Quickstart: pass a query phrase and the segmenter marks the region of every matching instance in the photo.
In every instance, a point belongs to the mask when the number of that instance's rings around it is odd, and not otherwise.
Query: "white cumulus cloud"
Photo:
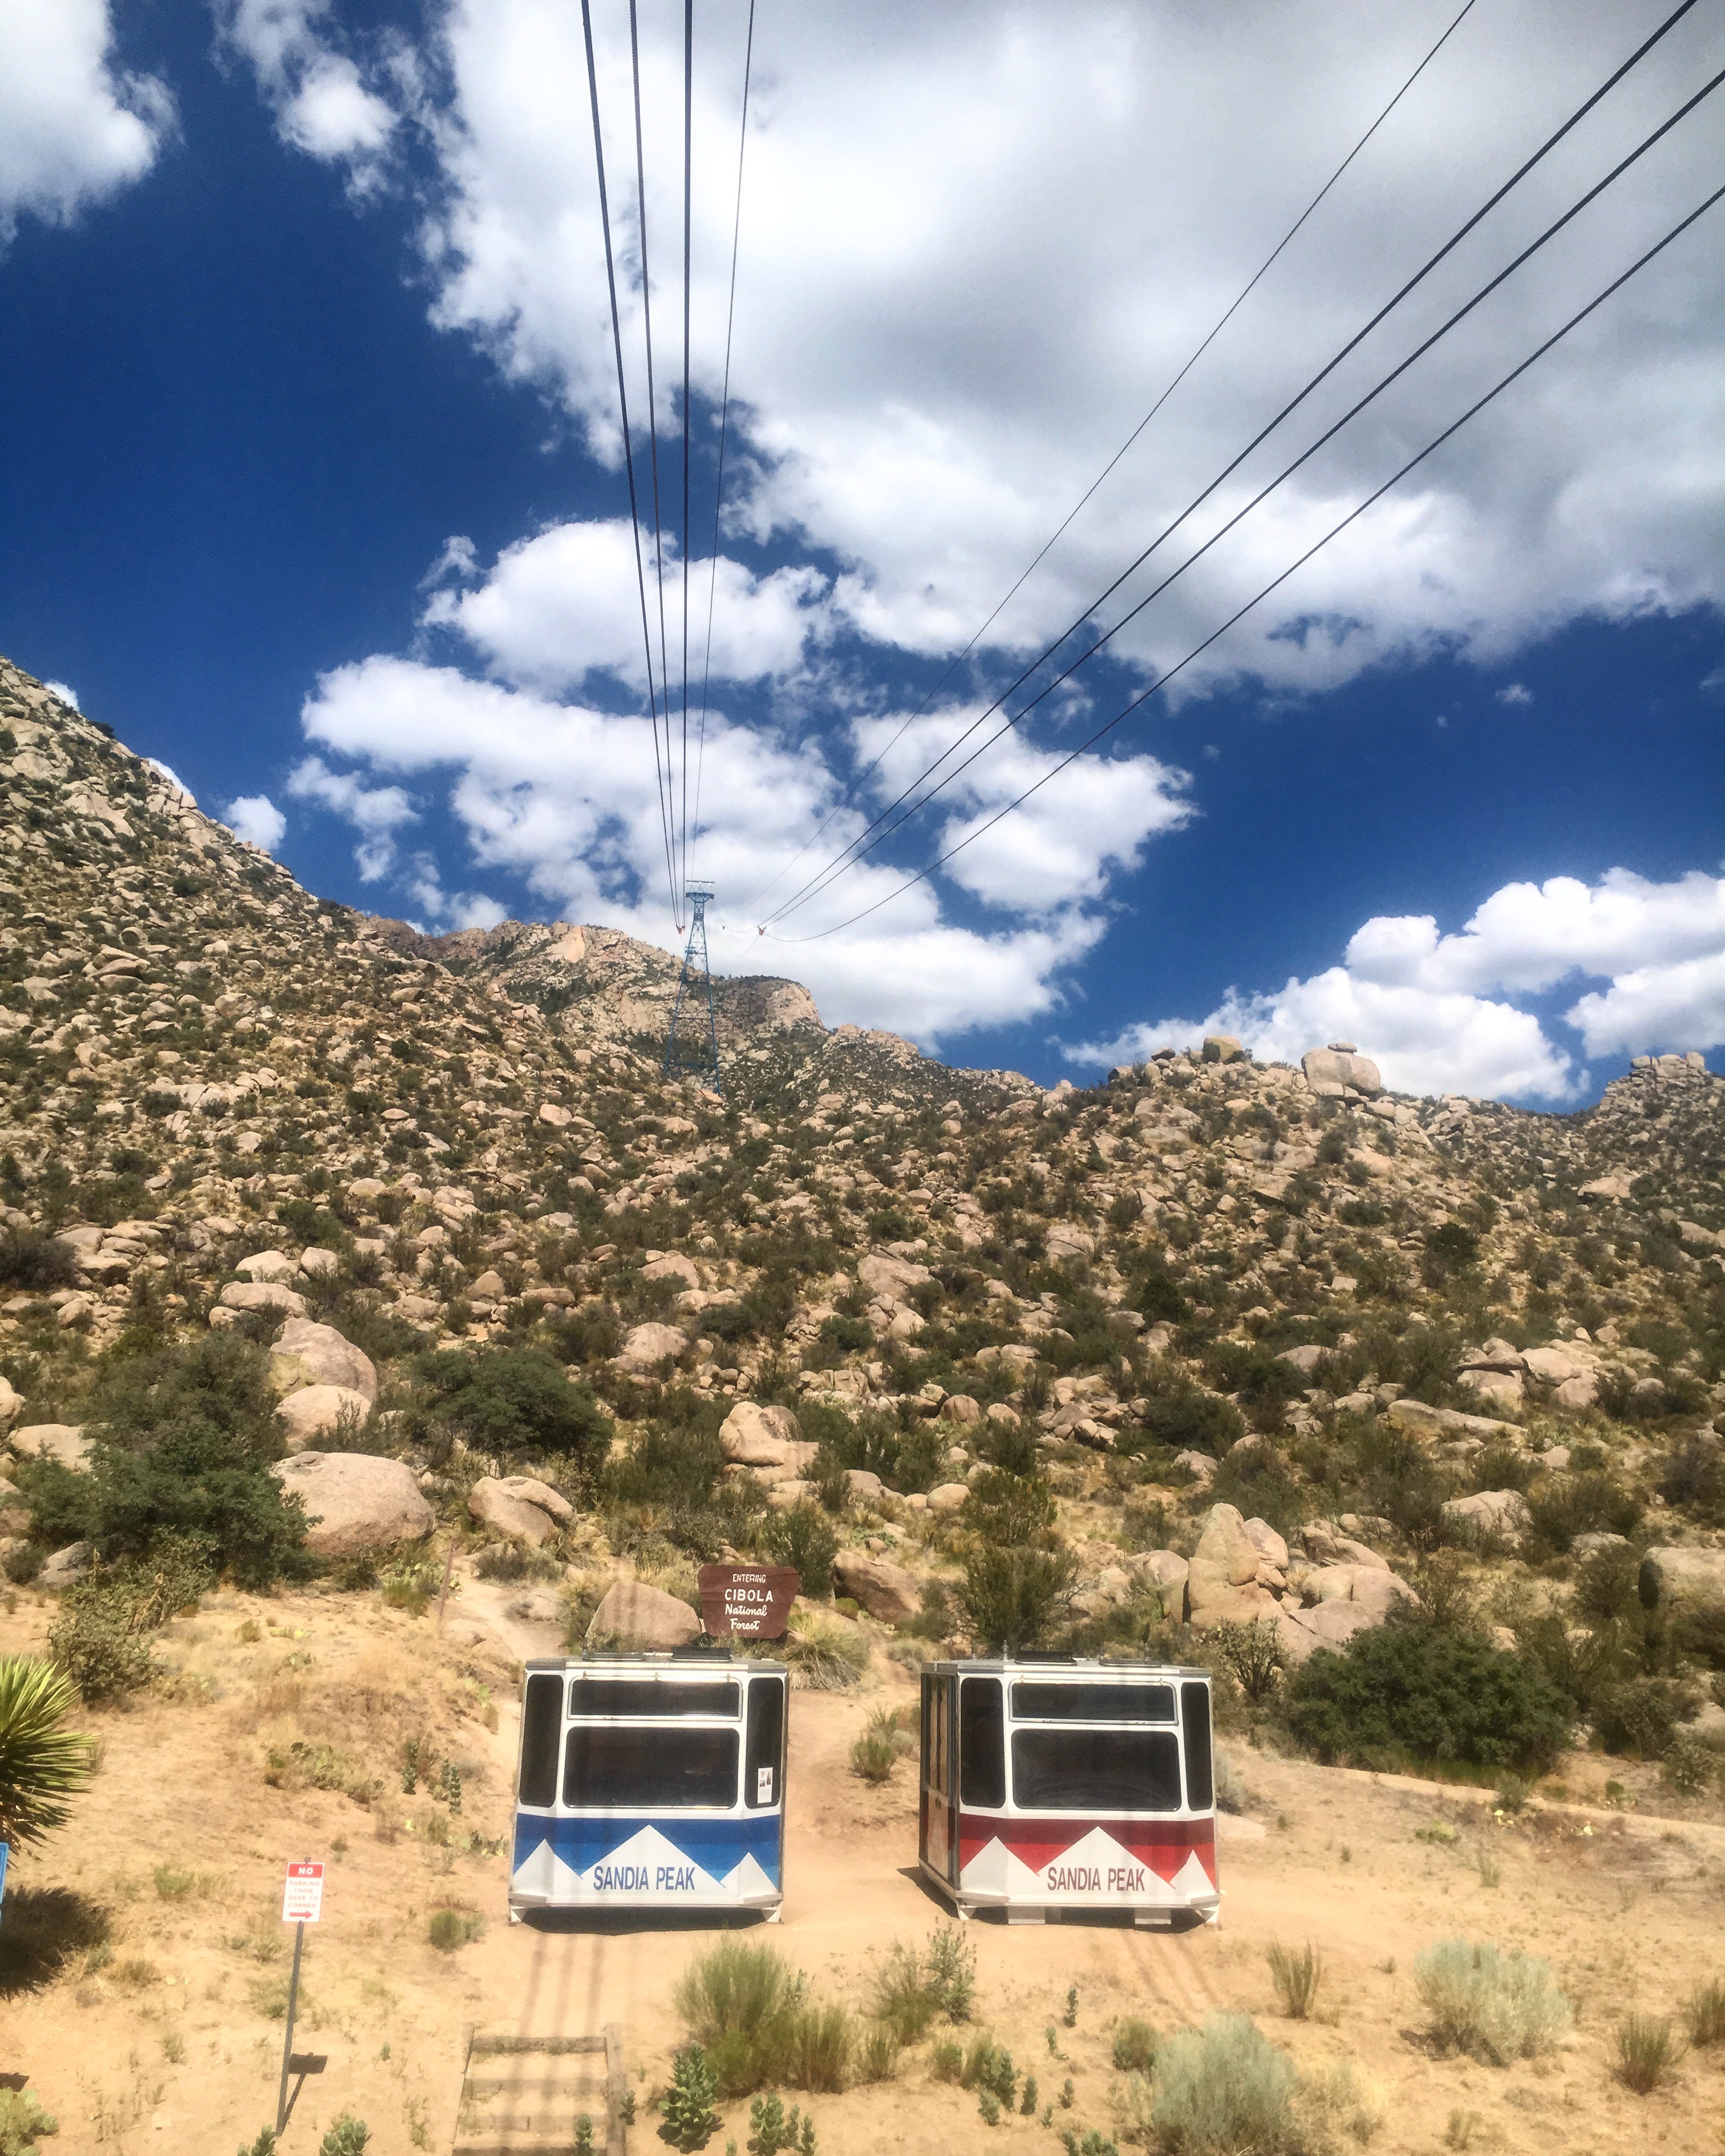
[[[490,670],[508,680],[552,690],[578,685],[590,671],[603,670],[642,692],[647,681],[634,549],[627,520],[563,522],[507,548],[476,588],[437,590],[424,612],[426,624],[457,630],[484,658]],[[792,567],[757,578],[735,561],[696,561],[690,588],[691,670],[697,685],[704,670],[709,599],[712,605],[711,672],[715,680],[751,681],[793,672],[824,626],[827,580],[811,568]],[[680,560],[665,561],[663,644],[659,593],[649,541],[647,588],[655,683],[668,663],[672,680],[680,685],[683,566]],[[470,542],[452,538],[432,573],[471,575],[475,567]]]
[[[386,160],[399,118],[390,101],[364,81],[358,64],[334,41],[331,0],[215,0],[222,44],[249,64],[284,141],[320,161],[345,166],[350,190],[357,197],[370,195],[382,183]]]
[[[362,881],[377,881],[394,865],[397,857],[395,834],[401,827],[417,820],[418,813],[404,791],[397,785],[368,788],[353,774],[334,772],[315,755],[301,761],[288,778],[289,793],[332,812],[351,824],[361,836],[355,859]]]
[[[158,78],[116,69],[112,59],[113,24],[107,0],[0,0],[0,247],[10,241],[19,215],[28,211],[50,223],[61,223],[146,175],[174,124],[175,107],[170,90]]]
[[[999,928],[978,929],[951,920],[941,895],[926,884],[842,936],[821,933],[899,886],[903,871],[868,864],[798,917],[794,932],[762,934],[747,901],[825,814],[834,811],[826,839],[839,846],[860,832],[863,812],[840,801],[838,782],[818,742],[730,722],[721,711],[710,716],[703,776],[706,808],[691,867],[717,885],[721,898],[710,919],[715,964],[726,972],[783,971],[806,983],[835,1017],[894,1028],[928,1045],[970,1028],[1016,1020],[1055,1009],[1065,972],[1093,948],[1106,928],[1106,911],[1088,901],[1104,887],[1106,860],[1129,857],[1149,833],[1178,814],[1168,774],[1124,766],[1106,819],[1084,797],[1068,825],[1033,826],[1026,840],[1027,872],[1035,886]],[[290,790],[355,822],[373,815],[382,844],[369,862],[374,878],[396,869],[394,833],[417,812],[403,782],[442,793],[477,870],[519,877],[546,912],[616,926],[670,949],[678,946],[667,915],[665,848],[648,722],[405,660],[378,656],[324,675],[301,717],[318,751],[295,770]],[[488,901],[446,899],[435,865],[417,857],[400,871],[411,901],[427,916],[489,922]],[[340,757],[359,768],[338,772],[326,757]]]
[[[236,836],[273,854],[285,834],[286,821],[283,814],[265,793],[239,797],[228,803],[225,821]]]
[[[1491,896],[1457,933],[1442,936],[1433,916],[1374,916],[1354,933],[1343,963],[1269,993],[1231,991],[1204,1019],[1158,1019],[1127,1028],[1115,1040],[1073,1049],[1075,1061],[1137,1060],[1160,1045],[1190,1045],[1207,1032],[1234,1033],[1263,1059],[1290,1060],[1338,1036],[1355,1040],[1397,1090],[1561,1101],[1575,1096],[1579,1083],[1576,1055],[1512,998],[1546,993],[1574,978],[1605,979],[1561,1014],[1585,1056],[1714,1048],[1725,1044],[1725,878],[1694,872],[1663,884],[1615,867],[1591,886],[1569,877],[1506,886]]]

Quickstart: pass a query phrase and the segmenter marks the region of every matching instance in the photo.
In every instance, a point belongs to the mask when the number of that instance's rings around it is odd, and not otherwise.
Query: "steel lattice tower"
[[[711,886],[689,886],[684,893],[692,909],[690,932],[673,1009],[664,1063],[664,1075],[668,1079],[694,1078],[708,1086],[722,1099],[715,1011],[705,921],[705,907],[716,894]],[[705,1039],[701,1040],[697,1006],[704,997],[706,1009]],[[685,1045],[680,1054],[679,1024],[684,1027]],[[685,998],[691,1007],[685,1014]]]

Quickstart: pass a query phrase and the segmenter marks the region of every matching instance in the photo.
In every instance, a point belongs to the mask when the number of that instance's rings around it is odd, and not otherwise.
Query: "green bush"
[[[1491,1768],[1548,1768],[1568,1740],[1574,1718],[1569,1702],[1547,1678],[1519,1658],[1473,1636],[1424,1623],[1394,1622],[1357,1635],[1342,1653],[1321,1648],[1289,1679],[1284,1691],[1286,1721],[1298,1741],[1325,1761],[1389,1767],[1409,1760],[1454,1761]]]
[[[1294,2067],[1245,2014],[1215,2014],[1198,2030],[1185,2030],[1165,2041],[1157,2055],[1148,2123],[1168,2156],[1293,2156],[1299,2143],[1293,2106],[1297,2079]]]
[[[977,1645],[1013,1652],[1042,1643],[1069,1605],[1076,1576],[1076,1563],[1069,1552],[990,1546],[980,1549],[968,1560],[956,1599],[964,1622]]]
[[[369,2130],[363,2122],[343,2111],[326,2133],[320,2144],[319,2156],[362,2156],[370,2142]]]
[[[1596,1732],[1608,1751],[1651,1761],[1662,1758],[1672,1743],[1680,1720],[1694,1707],[1694,1695],[1684,1685],[1666,1677],[1641,1676],[1603,1688],[1594,1702],[1593,1718]]]
[[[481,1918],[475,1914],[446,1907],[434,1911],[428,1923],[428,1937],[430,1943],[441,1952],[453,1952],[477,1938],[483,1928]]]
[[[1142,1421],[1147,1440],[1173,1450],[1193,1450],[1219,1458],[1246,1432],[1246,1421],[1238,1408],[1219,1394],[1186,1383],[1164,1394],[1151,1397]]]
[[[217,1333],[183,1348],[172,1348],[121,1362],[96,1386],[84,1414],[92,1440],[87,1469],[76,1474],[53,1460],[22,1463],[17,1473],[32,1510],[33,1534],[49,1543],[90,1540],[103,1559],[141,1558],[171,1535],[199,1545],[213,1573],[230,1573],[239,1585],[261,1589],[281,1578],[305,1578],[319,1568],[304,1548],[305,1515],[268,1471],[281,1451],[265,1355],[259,1348],[233,1335]]]
[[[45,1293],[75,1284],[78,1276],[77,1262],[70,1249],[37,1228],[13,1226],[0,1229],[0,1291]]]
[[[839,1548],[837,1536],[824,1510],[805,1499],[793,1507],[767,1516],[756,1531],[756,1546],[762,1555],[779,1564],[790,1566],[798,1572],[803,1594],[824,1598],[831,1590],[833,1566]]]
[[[1414,1965],[1416,1989],[1428,2016],[1434,2041],[1444,2051],[1461,2051],[1485,2061],[1502,2065],[1551,2050],[1573,2023],[1570,2003],[1557,1986],[1548,1962],[1521,1953],[1505,1954],[1493,1944],[1453,1938],[1420,1951]]]
[[[870,1659],[867,1638],[856,1628],[836,1616],[793,1609],[790,1629],[778,1650],[790,1671],[793,1689],[840,1691],[858,1684]]]
[[[747,2095],[777,2076],[782,2062],[786,2025],[802,2002],[807,1987],[772,1948],[728,1938],[698,1958],[680,1979],[674,1995],[677,2011],[713,2066],[718,2092],[732,2097]]]
[[[585,1467],[603,1457],[611,1435],[609,1423],[588,1387],[571,1381],[560,1363],[539,1348],[501,1348],[471,1354],[457,1350],[439,1350],[420,1358],[416,1368],[442,1419],[471,1445],[503,1457],[562,1454]]]
[[[1153,2066],[1159,2042],[1154,2027],[1139,2017],[1124,2018],[1117,2027],[1112,2043],[1112,2061],[1117,2071],[1149,2074]]]

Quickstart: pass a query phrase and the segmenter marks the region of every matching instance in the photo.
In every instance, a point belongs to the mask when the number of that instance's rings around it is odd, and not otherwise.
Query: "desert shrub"
[[[1189,1306],[1167,1266],[1157,1263],[1147,1269],[1128,1293],[1128,1306],[1142,1313],[1151,1322],[1179,1323],[1189,1316]]]
[[[320,2143],[319,2156],[362,2156],[370,2142],[369,2131],[364,2122],[343,2111],[327,2129]]]
[[[1220,1395],[1190,1383],[1183,1383],[1164,1392],[1152,1394],[1143,1417],[1143,1430],[1148,1440],[1173,1450],[1193,1450],[1219,1458],[1246,1432],[1246,1422],[1238,1408]]]
[[[1117,2071],[1146,2075],[1152,2071],[1158,2046],[1158,2035],[1150,2024],[1139,2018],[1129,2016],[1122,2020],[1117,2028],[1112,2042],[1112,2061]]]
[[[1070,1553],[1025,1548],[1006,1548],[988,1544],[968,1558],[956,1599],[965,1625],[979,1646],[997,1646],[1010,1652],[1042,1642],[1070,1603],[1076,1568]]]
[[[416,1368],[440,1418],[471,1445],[501,1456],[564,1455],[585,1467],[602,1457],[611,1436],[609,1423],[588,1388],[572,1381],[552,1355],[534,1348],[501,1348],[474,1354],[445,1349],[421,1357]]]
[[[1294,2067],[1245,2014],[1215,2014],[1199,2030],[1182,2031],[1164,2041],[1157,2056],[1147,2122],[1162,2148],[1171,2156],[1291,2156],[1296,2145],[1293,2102],[1297,2081]]]
[[[1693,1991],[1684,2007],[1684,2018],[1689,2041],[1699,2049],[1725,2045],[1725,1979],[1716,1978]]]
[[[999,2105],[1012,2106],[1019,2075],[1009,2051],[996,2043],[988,2033],[978,2033],[966,2049],[960,2076],[961,2086],[992,2095]]]
[[[1670,1505],[1686,1507],[1705,1524],[1725,1524],[1725,1446],[1711,1433],[1694,1432],[1679,1440],[1668,1457],[1658,1485],[1659,1492]]]
[[[1489,1767],[1548,1768],[1567,1743],[1574,1719],[1569,1702],[1546,1677],[1522,1660],[1477,1638],[1425,1624],[1395,1622],[1356,1635],[1342,1653],[1320,1648],[1289,1680],[1284,1691],[1286,1720],[1297,1739],[1325,1761],[1389,1765],[1402,1760],[1455,1761]]]
[[[850,1752],[852,1770],[866,1781],[879,1784],[888,1781],[899,1756],[889,1736],[872,1727],[864,1731],[854,1743]]]
[[[135,1605],[123,1588],[111,1584],[102,1574],[79,1581],[62,1596],[59,1611],[47,1638],[49,1655],[85,1701],[96,1702],[122,1697],[145,1686],[155,1673],[146,1629],[136,1623]]]
[[[122,1361],[97,1384],[85,1414],[92,1443],[86,1470],[75,1474],[53,1460],[21,1464],[18,1476],[32,1507],[33,1534],[46,1541],[90,1540],[104,1559],[142,1558],[167,1536],[183,1537],[203,1548],[212,1573],[228,1573],[243,1586],[263,1589],[281,1578],[307,1578],[319,1568],[304,1549],[305,1516],[268,1471],[281,1450],[265,1357],[259,1348],[233,1335],[217,1333],[192,1343]]]
[[[777,2075],[782,2057],[785,2025],[801,2004],[806,1986],[773,1948],[728,1938],[694,1961],[677,1984],[674,1999],[680,2015],[714,2066],[719,2092],[727,2096],[746,2095]]]
[[[710,1504],[725,1463],[716,1423],[712,1427],[668,1428],[655,1424],[634,1440],[624,1455],[607,1463],[601,1481],[601,1500],[608,1504],[630,1504],[675,1512],[699,1511]]]
[[[1506,1955],[1493,1943],[1452,1938],[1424,1949],[1415,1958],[1415,1985],[1428,2016],[1433,2040],[1441,2050],[1462,2051],[1485,2061],[1502,2065],[1549,2051],[1572,2025],[1571,2004],[1557,1986],[1548,1962],[1518,1952]]]
[[[1314,1944],[1309,1941],[1299,1950],[1286,1948],[1279,1943],[1271,1943],[1266,1955],[1281,2013],[1290,2019],[1307,2020],[1314,2010],[1322,1977],[1322,1960]]]
[[[1532,1535],[1543,1546],[1558,1553],[1567,1553],[1577,1534],[1600,1531],[1626,1534],[1632,1531],[1640,1518],[1640,1507],[1635,1497],[1605,1473],[1594,1472],[1551,1477],[1543,1488],[1532,1491],[1527,1500]]]
[[[988,1466],[975,1477],[963,1511],[963,1523],[984,1542],[999,1548],[1024,1548],[1047,1544],[1057,1516],[1053,1491],[1045,1476],[1019,1473],[1004,1467]]]
[[[1671,1746],[1682,1717],[1694,1708],[1694,1695],[1684,1686],[1673,1679],[1644,1676],[1602,1688],[1593,1703],[1594,1730],[1608,1751],[1651,1761],[1662,1758]]]
[[[33,2094],[25,2089],[0,2088],[0,2156],[37,2156],[39,2140],[58,2134],[59,2121],[39,2104]]]
[[[922,1951],[897,1942],[872,1974],[870,2011],[902,2045],[916,2042],[937,2017],[956,2023],[968,2020],[974,1989],[975,1949],[953,1924],[937,1929]]]
[[[793,1608],[789,1630],[776,1650],[788,1668],[793,1689],[835,1691],[849,1689],[859,1682],[868,1664],[869,1640],[855,1626],[836,1616]]]
[[[1678,1795],[1687,1797],[1704,1796],[1722,1772],[1721,1754],[1700,1739],[1680,1731],[1670,1741],[1661,1762],[1661,1779]]]
[[[952,2024],[963,2023],[969,2019],[974,1995],[976,1949],[957,1925],[948,1922],[932,1934],[925,1952],[927,1980],[942,2014]]]
[[[10,1226],[0,1230],[0,1291],[44,1293],[74,1285],[79,1276],[75,1258],[69,1247],[36,1228]]]
[[[476,1938],[483,1928],[481,1917],[473,1913],[444,1907],[434,1912],[428,1923],[428,1937],[430,1943],[441,1952],[452,1952]]]
[[[765,1517],[759,1524],[754,1537],[758,1553],[777,1563],[791,1566],[798,1573],[803,1594],[824,1598],[831,1590],[833,1564],[838,1553],[838,1539],[829,1517],[820,1507],[806,1500]]]
[[[1620,2024],[1615,2035],[1613,2070],[1616,2078],[1638,2094],[1646,2096],[1671,2080],[1684,2052],[1681,2040],[1668,2018],[1631,2014]]]
[[[1280,1630],[1273,1621],[1255,1620],[1248,1624],[1225,1622],[1216,1629],[1216,1645],[1224,1661],[1249,1700],[1258,1705],[1274,1691],[1281,1674],[1283,1656]]]

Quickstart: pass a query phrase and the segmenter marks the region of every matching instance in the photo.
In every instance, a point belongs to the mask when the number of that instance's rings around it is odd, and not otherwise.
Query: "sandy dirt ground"
[[[274,2118],[290,1936],[278,1920],[284,1862],[311,1855],[329,1864],[323,1922],[307,1936],[299,2049],[327,2061],[303,2087],[282,2148],[308,2154],[343,2109],[367,2120],[375,2156],[453,2146],[467,2028],[569,2035],[619,2023],[639,2112],[632,2150],[660,2148],[651,2103],[680,2035],[670,1994],[711,1933],[696,1923],[506,1924],[503,1902],[518,1660],[556,1641],[507,1616],[508,1592],[469,1580],[444,1620],[382,1610],[375,1597],[215,1597],[163,1637],[162,1656],[178,1668],[175,1696],[91,1717],[103,1764],[71,1827],[14,1869],[17,1886],[68,1888],[110,1915],[107,1943],[72,1953],[55,1980],[0,1998],[0,2070],[23,2076],[62,2123],[55,2150],[226,2156]],[[1019,1928],[976,1921],[977,2016],[1053,2099],[1070,2077],[1074,2099],[1054,2127],[1119,2130],[1112,2025],[1127,2014],[1169,2031],[1219,2009],[1250,2010],[1304,2068],[1351,2058],[1382,2114],[1374,2150],[1438,2152],[1460,2112],[1476,2149],[1588,2153],[1636,2143],[1695,2153],[1725,2147],[1725,2058],[1693,2053],[1671,2088],[1642,2099],[1612,2078],[1610,2038],[1625,2012],[1671,2012],[1698,1980],[1725,1973],[1725,1826],[1552,1808],[1504,1825],[1477,1794],[1326,1770],[1238,1748],[1232,1761],[1244,1810],[1223,1823],[1221,1925],[1173,1937],[1090,1922]],[[913,1771],[871,1788],[849,1772],[848,1749],[870,1707],[913,1697],[909,1676],[881,1663],[860,1696],[796,1695],[793,1708],[786,1907],[782,1924],[757,1931],[829,1995],[862,2005],[875,1958],[894,1942],[924,1939],[944,1912],[916,1877]],[[1546,1955],[1577,2007],[1576,2035],[1553,2056],[1505,2070],[1433,2055],[1423,2038],[1412,1964],[1423,1945],[1457,1933]],[[1009,2143],[1055,2156],[1056,2134],[1018,2115],[990,2130],[970,2094],[930,2078],[927,2043],[906,2053],[895,2082],[798,2100],[817,2122],[822,2156],[947,2156]],[[1317,2019],[1278,2019],[1265,1948],[1312,1939],[1326,1961]],[[401,1787],[407,1737],[463,1776],[460,1814]],[[28,1594],[0,1625],[0,1650],[39,1645],[50,1613]],[[478,1936],[450,1953],[432,1948],[427,1923],[443,1907],[479,1919]],[[374,1781],[364,1801],[304,1782],[351,1770]],[[727,2105],[714,2154],[748,2135],[747,2102]],[[1604,1782],[1604,1762],[1571,1761],[1572,1789]]]

